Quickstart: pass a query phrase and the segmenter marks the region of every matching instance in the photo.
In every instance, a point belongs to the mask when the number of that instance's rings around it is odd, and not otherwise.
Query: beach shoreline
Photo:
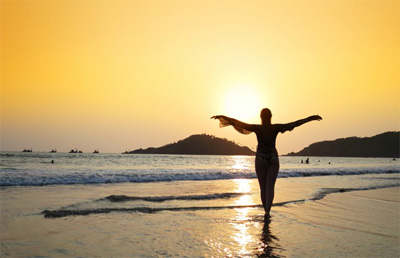
[[[399,253],[399,233],[400,187],[389,187],[388,182],[399,182],[399,174],[389,175],[328,176],[323,177],[281,178],[277,180],[275,204],[272,210],[272,221],[265,224],[259,198],[258,183],[256,179],[244,179],[170,182],[138,184],[133,183],[90,185],[74,185],[31,187],[6,187],[1,189],[1,257],[25,256],[95,256],[99,257],[126,256],[144,257],[169,256],[209,257],[216,256],[259,256],[292,257],[297,256],[360,257],[373,255],[391,257]],[[89,209],[115,209],[111,212],[56,218],[45,218],[43,211],[61,209],[78,210]],[[153,197],[167,197],[164,201],[150,201],[146,199],[131,200],[124,202],[111,202],[104,198],[113,195],[147,197],[150,192]],[[156,209],[154,213],[135,211],[117,211],[122,208],[134,209],[144,207]],[[371,189],[367,190],[367,182],[383,182]],[[314,198],[323,191],[329,189],[337,189],[327,193],[321,198]],[[355,180],[362,191],[354,190]],[[213,209],[213,207],[229,207],[221,209]],[[201,200],[189,200],[195,197]]]
[[[290,223],[291,227],[290,233],[282,227],[276,231],[282,231],[280,242],[290,243],[291,247],[288,251],[288,257],[300,256],[321,257],[397,257],[400,253],[400,224],[400,187],[395,187],[387,188],[364,190],[330,194],[319,200],[311,202],[306,202],[300,205],[290,205],[283,207],[277,207],[275,211],[287,214],[289,219],[284,222],[280,221],[278,228],[283,224]],[[298,249],[300,245],[302,252],[294,251]]]

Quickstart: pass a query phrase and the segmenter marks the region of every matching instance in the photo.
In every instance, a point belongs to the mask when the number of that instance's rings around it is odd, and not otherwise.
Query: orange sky
[[[231,128],[218,129],[218,122],[209,119],[212,115],[223,114],[253,123],[259,123],[258,115],[261,108],[268,107],[272,110],[274,123],[288,122],[319,113],[325,120],[311,123],[278,137],[278,149],[281,154],[302,149],[313,142],[351,136],[370,136],[387,131],[400,130],[399,83],[399,1],[232,1],[228,0],[206,1],[195,0],[179,1],[161,0],[89,1],[7,1],[1,0],[1,150],[20,150],[30,148],[39,151],[80,149],[89,153],[98,147],[101,152],[120,152],[132,149],[159,146],[182,139],[196,133],[206,133],[226,138],[254,148],[256,144],[256,137],[240,135]]]

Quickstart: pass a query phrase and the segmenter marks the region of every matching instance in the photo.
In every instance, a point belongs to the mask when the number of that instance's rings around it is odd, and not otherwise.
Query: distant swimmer
[[[51,163],[54,164],[54,160],[52,160]]]
[[[261,192],[261,198],[265,213],[265,219],[270,220],[270,211],[274,197],[274,188],[279,169],[279,162],[278,153],[276,149],[276,138],[279,133],[283,133],[287,131],[291,131],[295,128],[311,121],[318,120],[318,121],[323,119],[318,115],[310,116],[310,117],[286,124],[271,124],[272,113],[268,108],[264,108],[261,112],[260,116],[262,121],[261,125],[257,124],[248,124],[227,116],[219,115],[211,117],[213,119],[218,119],[220,122],[220,127],[233,126],[235,130],[243,134],[249,134],[253,132],[256,134],[258,143],[256,155],[255,166],[257,176]]]
[[[309,158],[307,158],[305,162],[307,164],[309,164]]]

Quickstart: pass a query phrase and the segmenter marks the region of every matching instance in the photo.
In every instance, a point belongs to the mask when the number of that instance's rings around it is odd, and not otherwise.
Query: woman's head
[[[261,110],[260,116],[263,124],[267,123],[271,123],[272,114],[270,110],[271,109],[265,108]]]

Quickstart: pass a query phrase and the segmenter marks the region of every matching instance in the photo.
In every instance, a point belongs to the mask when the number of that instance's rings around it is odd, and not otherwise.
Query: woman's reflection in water
[[[270,228],[270,220],[265,220],[264,223],[261,236],[261,245],[259,249],[259,252],[258,257],[272,257],[281,258],[285,256],[279,254],[283,249],[279,244],[279,240],[276,236],[271,233]]]

